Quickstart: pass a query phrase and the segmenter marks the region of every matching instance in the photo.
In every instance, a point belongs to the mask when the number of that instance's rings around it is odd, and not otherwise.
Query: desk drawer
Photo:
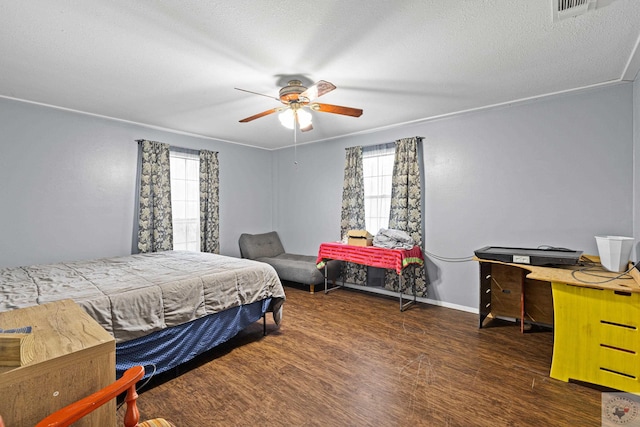
[[[519,268],[505,265],[493,264],[491,272],[491,313],[495,316],[499,316],[510,317],[519,319],[521,316],[522,290],[524,277],[524,271]]]
[[[555,309],[554,351],[551,369],[551,377],[567,381],[571,379],[588,382],[624,391],[636,393],[640,391],[640,294],[573,286],[560,283],[552,283]]]

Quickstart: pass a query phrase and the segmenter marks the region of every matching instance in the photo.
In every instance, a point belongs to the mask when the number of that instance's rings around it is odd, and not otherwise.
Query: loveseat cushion
[[[284,253],[284,248],[276,231],[261,234],[253,234],[242,233],[239,239],[239,244],[242,257],[255,260],[266,257],[275,257]]]
[[[310,256],[284,253],[274,257],[257,258],[257,261],[265,262],[273,266],[280,278],[293,282],[308,284],[316,284],[323,283],[324,277],[322,273],[315,266],[316,257]]]
[[[274,257],[270,257],[258,258],[257,260],[272,265],[281,279],[293,282],[314,285],[324,283],[324,271],[317,268],[316,265],[317,257],[313,256],[284,253]],[[340,269],[340,261],[331,261],[327,264],[328,272],[328,278],[334,280],[338,276]]]

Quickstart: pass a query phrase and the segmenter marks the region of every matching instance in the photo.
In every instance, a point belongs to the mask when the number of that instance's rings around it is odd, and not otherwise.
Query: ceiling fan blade
[[[249,117],[243,119],[238,122],[243,123],[249,122],[262,117],[276,112],[280,110],[282,108],[275,108],[268,110]]]
[[[263,96],[280,101],[280,99],[276,97],[260,93],[247,90],[239,88],[234,88],[234,89],[245,92],[257,95]]]
[[[300,97],[305,98],[310,101],[315,99],[327,93],[336,89],[336,86],[329,82],[321,80],[316,83],[298,95]]]
[[[313,111],[317,111],[338,114],[350,116],[355,117],[360,117],[364,111],[362,109],[340,106],[328,104],[314,103],[309,106]]]

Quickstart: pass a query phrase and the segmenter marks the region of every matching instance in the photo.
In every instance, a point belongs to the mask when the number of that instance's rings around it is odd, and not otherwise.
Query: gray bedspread
[[[249,260],[205,253],[169,251],[85,261],[0,269],[0,312],[65,299],[72,299],[80,305],[119,342],[131,340],[161,329],[185,323],[203,316],[271,297],[280,305],[285,297],[284,290],[274,269],[267,264]]]

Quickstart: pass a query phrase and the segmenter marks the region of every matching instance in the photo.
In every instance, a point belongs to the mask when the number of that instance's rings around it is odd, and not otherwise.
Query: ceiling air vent
[[[554,22],[564,19],[577,16],[586,13],[590,9],[595,9],[598,0],[552,0],[553,14],[553,18]]]

